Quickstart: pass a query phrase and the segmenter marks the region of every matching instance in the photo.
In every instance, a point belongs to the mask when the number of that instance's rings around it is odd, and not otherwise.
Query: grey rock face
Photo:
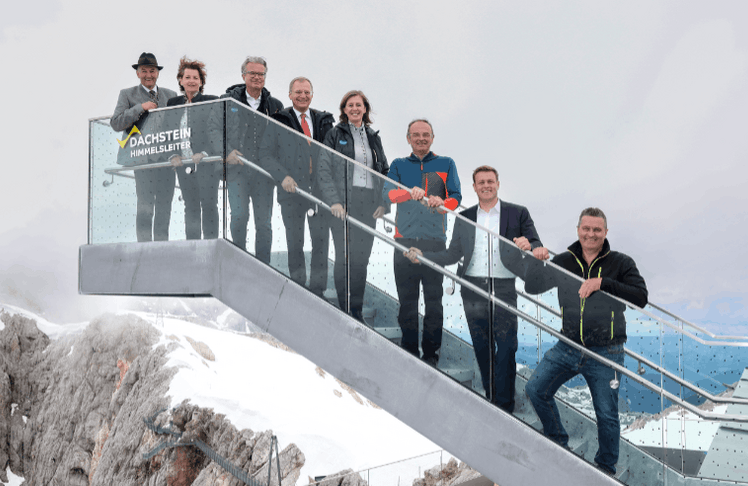
[[[438,465],[424,472],[424,478],[418,479],[413,482],[413,486],[455,486],[467,481],[481,476],[481,474],[471,468],[464,463],[458,463],[456,459],[451,458],[446,465]]]
[[[179,344],[157,345],[160,333],[147,322],[133,315],[105,315],[91,322],[83,334],[51,342],[38,328],[32,319],[1,314],[6,329],[0,331],[0,440],[0,469],[0,479],[4,480],[6,466],[26,479],[25,485],[109,485],[128,486],[232,485],[240,483],[193,446],[166,448],[147,460],[142,457],[164,441],[177,437],[151,432],[142,420],[169,406],[168,388],[177,368],[166,367],[168,352]],[[176,409],[163,411],[156,417],[155,424],[181,433],[182,442],[197,438],[265,485],[270,474],[271,484],[278,485],[276,457],[269,464],[272,431],[257,433],[247,429],[239,431],[223,416],[184,401]],[[305,460],[304,455],[293,443],[280,452],[281,485],[294,485]],[[202,350],[202,356],[209,360],[213,352],[202,343],[191,343]]]

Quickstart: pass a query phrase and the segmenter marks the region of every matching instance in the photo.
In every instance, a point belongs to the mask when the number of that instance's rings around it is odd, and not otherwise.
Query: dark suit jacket
[[[471,261],[475,245],[476,228],[468,223],[457,218],[448,249],[440,252],[424,252],[424,256],[435,263],[443,266],[456,263],[464,256],[464,263],[458,270],[458,276],[463,277],[466,269]],[[523,236],[527,238],[533,249],[542,245],[529,212],[526,207],[500,200],[500,223],[499,234],[511,241],[513,238]],[[502,262],[507,269],[518,275],[523,275],[523,268],[520,264],[522,260],[522,252],[513,245],[505,244],[500,244],[500,253]],[[477,220],[477,205],[467,209],[459,214],[474,222]]]
[[[320,146],[316,144],[309,144],[308,140],[303,134],[303,130],[291,106],[273,114],[272,118],[289,128],[302,134],[301,136],[289,130],[274,123],[270,124],[266,130],[259,151],[260,165],[271,174],[279,186],[286,176],[292,177],[301,189],[319,195],[319,191],[317,187],[317,176]],[[328,112],[309,109],[313,133],[313,139],[322,143],[327,133],[332,127],[334,123],[334,117]],[[277,197],[279,202],[301,196],[289,193],[279,188]],[[312,162],[312,174],[309,173],[310,158]]]
[[[189,110],[189,125],[191,129],[191,148],[193,153],[206,152],[208,156],[223,155],[223,136],[222,132],[223,116],[223,107],[219,104],[213,104],[202,106],[195,106],[195,104],[205,101],[216,100],[217,96],[197,93],[193,99],[192,104],[188,104],[184,95],[174,97],[168,100],[167,107],[187,105]],[[179,128],[179,124],[184,113],[182,109],[165,112],[165,126],[174,129]],[[221,164],[217,163],[213,166],[217,170],[221,168]],[[177,152],[178,156],[182,154]]]

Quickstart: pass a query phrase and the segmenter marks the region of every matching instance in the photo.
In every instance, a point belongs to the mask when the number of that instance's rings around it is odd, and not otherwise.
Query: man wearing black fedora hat
[[[178,96],[173,90],[157,87],[156,82],[163,66],[159,66],[154,54],[145,52],[140,55],[137,63],[132,65],[140,82],[137,86],[121,90],[110,124],[114,130],[123,132],[122,140],[126,139],[135,125],[140,130],[148,116],[148,112],[153,109],[166,106],[169,99]],[[168,234],[172,202],[175,186],[175,172],[170,168],[134,170],[137,200],[136,231],[138,241],[168,240]],[[142,159],[139,163],[148,163],[148,158]],[[120,153],[126,153],[127,147],[123,147]]]

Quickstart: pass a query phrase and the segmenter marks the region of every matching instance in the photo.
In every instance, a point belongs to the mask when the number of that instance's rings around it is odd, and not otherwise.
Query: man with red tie
[[[285,226],[288,255],[288,268],[291,279],[302,285],[306,285],[306,268],[303,250],[304,242],[304,220],[307,219],[312,243],[309,289],[318,296],[322,295],[327,286],[329,235],[328,213],[317,211],[308,200],[295,193],[297,187],[316,196],[320,195],[316,184],[318,159],[321,146],[310,141],[312,139],[321,143],[334,124],[334,116],[330,113],[309,108],[314,94],[311,80],[299,76],[292,80],[289,86],[289,97],[293,104],[271,116],[286,127],[274,126],[268,127],[260,149],[260,163],[274,178],[279,186],[277,196],[282,212],[282,218]],[[307,138],[298,135],[303,133]]]

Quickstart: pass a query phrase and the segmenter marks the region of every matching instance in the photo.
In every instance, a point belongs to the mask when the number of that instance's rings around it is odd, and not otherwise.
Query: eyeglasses
[[[259,77],[261,78],[265,77],[266,73],[264,72],[258,72],[248,71],[250,72],[245,72],[245,74],[250,76],[251,77]]]

